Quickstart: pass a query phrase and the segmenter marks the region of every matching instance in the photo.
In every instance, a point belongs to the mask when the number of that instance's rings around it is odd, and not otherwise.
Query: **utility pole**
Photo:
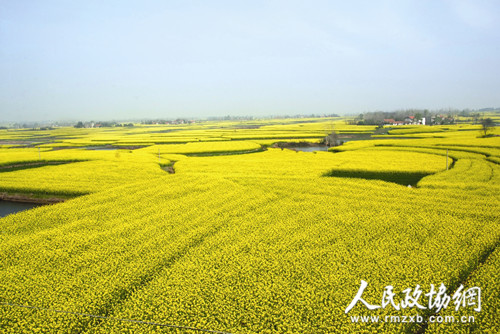
[[[38,147],[38,150],[39,160],[41,160],[40,147]]]

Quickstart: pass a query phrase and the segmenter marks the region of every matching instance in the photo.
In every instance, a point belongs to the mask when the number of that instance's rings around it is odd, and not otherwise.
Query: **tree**
[[[84,124],[80,121],[73,127],[78,128],[83,128],[84,126]]]
[[[329,135],[324,138],[324,142],[326,146],[330,147],[334,146],[338,146],[338,136],[336,132],[334,131],[332,131]]]
[[[484,133],[484,137],[486,137],[488,133],[495,125],[492,119],[490,118],[486,118],[486,119],[481,120],[482,130]]]
[[[477,124],[478,122],[478,118],[479,120],[480,114],[478,113],[476,113],[472,115],[473,119],[473,124]]]
[[[327,146],[327,147],[338,146],[339,144],[339,139],[338,135],[335,130],[335,125],[333,121],[328,124],[325,129],[326,135],[321,142],[321,144],[323,144]]]
[[[415,113],[414,121],[418,123],[418,121],[421,121],[423,117],[421,113],[420,112],[416,112],[418,113]]]

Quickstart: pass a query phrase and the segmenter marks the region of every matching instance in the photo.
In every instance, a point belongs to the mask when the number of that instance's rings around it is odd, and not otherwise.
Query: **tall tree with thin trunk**
[[[491,131],[495,125],[492,119],[490,118],[486,118],[481,121],[482,129],[483,134],[484,132],[484,137],[486,137],[489,131]]]

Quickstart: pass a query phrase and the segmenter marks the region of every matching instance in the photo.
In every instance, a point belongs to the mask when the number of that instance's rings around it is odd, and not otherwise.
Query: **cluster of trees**
[[[237,121],[244,120],[252,120],[255,118],[252,116],[235,116],[227,115],[225,116],[216,116],[208,117],[207,120],[211,121],[230,120],[239,120]]]
[[[140,123],[142,124],[150,125],[155,124],[188,124],[193,122],[192,120],[177,118],[179,119],[171,120],[158,119],[154,120],[145,120]]]
[[[233,116],[229,115],[217,117],[209,117],[206,119],[210,121],[227,120],[236,120],[238,121],[243,120],[266,119],[279,119],[302,118],[321,118],[340,117],[338,114],[333,113],[329,114],[307,114],[285,115],[272,115],[264,117],[244,116]]]
[[[108,122],[93,122],[95,121],[85,122],[80,121],[73,127],[77,128],[84,128],[105,127],[132,127],[135,125],[132,123],[128,123]]]
[[[5,129],[11,128],[18,129],[41,130],[53,130],[55,125],[56,126],[64,126],[55,122],[57,123],[42,122],[44,123],[32,122],[29,122],[25,123],[14,123],[13,125],[9,126],[3,126],[0,128]]]

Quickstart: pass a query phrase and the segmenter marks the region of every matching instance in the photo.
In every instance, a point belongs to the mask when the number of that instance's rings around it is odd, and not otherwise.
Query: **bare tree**
[[[330,123],[326,128],[326,135],[322,141],[322,143],[326,145],[327,147],[338,146],[339,144],[339,137],[336,131],[335,132],[335,127],[334,122],[330,122]]]
[[[333,131],[323,139],[326,146],[330,147],[334,146],[338,146],[339,139],[338,134],[334,131]]]

